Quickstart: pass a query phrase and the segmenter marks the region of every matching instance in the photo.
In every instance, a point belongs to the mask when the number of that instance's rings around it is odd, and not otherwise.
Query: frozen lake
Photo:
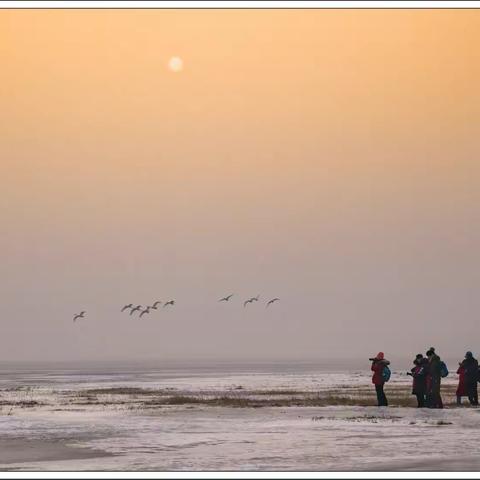
[[[480,410],[470,408],[420,409],[402,406],[414,402],[409,390],[410,378],[398,370],[385,389],[398,406],[374,408],[368,365],[360,371],[331,365],[298,364],[241,364],[203,365],[130,365],[114,368],[110,365],[71,367],[11,365],[0,368],[0,453],[0,470],[133,470],[182,471],[215,470],[271,471],[276,470],[316,471],[331,470],[479,470],[480,463],[477,459],[480,437]],[[453,371],[444,383],[444,399],[449,403],[456,383],[456,376]]]

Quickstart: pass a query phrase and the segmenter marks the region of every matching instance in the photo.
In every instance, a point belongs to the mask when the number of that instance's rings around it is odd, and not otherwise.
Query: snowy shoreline
[[[137,471],[328,471],[443,470],[474,471],[478,469],[477,447],[480,443],[480,409],[455,407],[456,375],[449,376],[443,384],[442,393],[447,407],[443,410],[416,409],[411,389],[411,378],[396,373],[386,387],[391,407],[375,407],[375,395],[369,372],[273,371],[203,372],[182,370],[177,371],[112,372],[97,374],[72,372],[10,372],[0,377],[0,434],[7,448],[0,448],[0,469],[48,471],[62,470]]]
[[[102,412],[62,411],[54,414],[30,411],[16,417],[0,417],[3,426],[3,419],[13,420],[12,429],[3,442],[12,442],[18,449],[16,460],[0,448],[0,470],[111,470],[206,471],[210,470],[269,471],[317,471],[454,470],[469,471],[478,469],[477,449],[480,428],[480,417],[474,408],[435,410],[409,408],[345,407],[267,407],[258,409],[196,406],[172,407],[143,412],[106,411]],[[28,442],[36,448],[43,443],[39,451],[28,453]]]

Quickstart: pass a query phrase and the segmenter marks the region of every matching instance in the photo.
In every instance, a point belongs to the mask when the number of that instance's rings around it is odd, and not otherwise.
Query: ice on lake
[[[198,396],[205,399],[226,394],[249,399],[272,399],[314,395],[347,389],[372,391],[369,370],[335,370],[316,365],[223,365],[209,368],[159,367],[56,369],[5,367],[0,371],[0,433],[3,441],[25,439],[105,452],[110,455],[2,463],[0,453],[0,468],[4,470],[110,470],[198,471],[211,470],[260,471],[290,470],[301,471],[416,470],[479,470],[478,449],[480,437],[480,411],[472,408],[447,408],[443,410],[346,405],[306,406],[264,406],[256,408],[197,403],[166,404],[155,400],[157,390],[163,395]],[[397,373],[385,388],[409,393],[410,378]],[[445,389],[452,388],[457,380],[453,374],[445,383]]]

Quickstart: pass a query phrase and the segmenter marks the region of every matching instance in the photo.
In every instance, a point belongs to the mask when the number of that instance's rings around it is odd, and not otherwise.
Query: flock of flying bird
[[[123,307],[120,311],[124,312],[129,310],[129,314],[132,315],[138,311],[140,319],[144,314],[149,314],[151,310],[157,310],[162,303],[161,301],[156,301],[151,305],[145,307],[145,308],[141,305],[135,305],[131,303]],[[252,297],[246,300],[243,304],[245,308],[247,304],[259,301],[260,296],[258,294],[256,297]],[[79,313],[74,315],[73,322],[81,318],[85,318],[86,311],[82,311]],[[163,308],[175,305],[175,300],[169,300],[163,304]],[[231,294],[227,296],[220,299],[219,302],[228,302],[235,294]],[[266,303],[266,308],[275,302],[281,300],[278,298],[273,298]]]

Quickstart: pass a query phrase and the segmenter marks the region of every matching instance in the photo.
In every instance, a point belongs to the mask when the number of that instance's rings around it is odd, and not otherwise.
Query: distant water
[[[24,387],[42,388],[52,390],[78,390],[92,388],[128,387],[133,388],[173,388],[187,390],[221,390],[240,386],[251,389],[264,388],[276,388],[321,389],[333,386],[370,384],[371,375],[369,359],[356,360],[343,359],[339,360],[321,361],[236,362],[230,361],[170,361],[92,362],[0,362],[0,390]],[[411,368],[410,361],[392,362],[392,382],[410,382],[411,378],[406,376],[406,372]],[[447,380],[451,382],[456,381],[456,364],[449,362],[451,373]]]
[[[105,375],[120,375],[157,374],[168,377],[175,377],[189,375],[214,375],[236,373],[253,373],[280,374],[303,373],[332,373],[339,372],[348,373],[364,371],[370,373],[370,363],[367,357],[359,359],[331,359],[311,361],[290,361],[286,360],[272,361],[245,361],[191,360],[159,361],[161,360],[109,361],[52,362],[0,362],[0,376],[15,374],[25,375],[42,373],[51,375],[53,377],[66,374],[79,376],[88,375],[100,376]],[[412,365],[412,358],[392,359],[392,369],[398,371],[409,370]],[[456,370],[459,359],[445,359],[450,370]]]
[[[71,362],[67,363],[41,362],[4,362],[0,364],[0,388],[12,388],[20,386],[46,386],[57,389],[66,388],[111,387],[117,385],[151,387],[157,384],[179,385],[184,386],[188,384],[194,386],[199,383],[218,385],[231,382],[239,382],[242,378],[271,377],[309,377],[319,374],[346,374],[369,370],[368,362],[361,369],[353,361],[309,362],[264,362],[172,361],[168,362],[152,361],[137,361],[133,362]]]

